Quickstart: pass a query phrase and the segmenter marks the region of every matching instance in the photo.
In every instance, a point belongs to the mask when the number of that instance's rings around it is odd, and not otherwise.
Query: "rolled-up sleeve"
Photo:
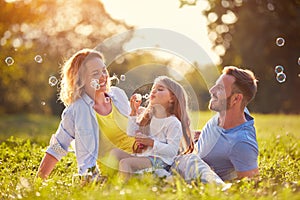
[[[62,114],[62,119],[57,130],[55,134],[53,134],[50,140],[50,143],[46,151],[48,153],[55,157],[58,161],[59,160],[68,153],[68,148],[71,142],[74,138],[74,123],[72,120],[72,113],[68,111],[67,107]]]
[[[62,119],[59,126],[57,132],[51,137],[50,144],[46,152],[54,156],[58,161],[67,154],[70,143],[75,139],[75,151],[78,167],[78,173],[81,174],[85,173],[89,168],[96,166],[96,162],[98,157],[99,137],[99,129],[95,114],[95,112],[92,107],[92,100],[85,94],[81,99],[79,99],[71,105],[65,109],[62,115]]]

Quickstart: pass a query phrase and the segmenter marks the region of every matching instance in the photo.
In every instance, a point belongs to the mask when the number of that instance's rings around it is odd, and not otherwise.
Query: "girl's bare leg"
[[[116,148],[114,149],[112,149],[110,153],[111,154],[109,155],[114,157],[119,161],[122,159],[130,157],[131,157],[133,156],[124,151],[120,149]]]
[[[110,151],[109,159],[109,163],[111,167],[111,168],[118,169],[119,167],[119,161],[122,159],[131,157],[131,155],[120,149],[116,148]]]
[[[126,179],[124,180],[128,180],[134,172],[135,172],[139,170],[148,168],[152,167],[151,161],[148,158],[144,157],[138,157],[132,156],[130,157],[121,159],[119,163],[119,171],[122,177]]]

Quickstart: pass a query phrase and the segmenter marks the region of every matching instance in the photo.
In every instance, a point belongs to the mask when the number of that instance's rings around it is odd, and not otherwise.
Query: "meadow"
[[[174,181],[169,182],[162,178],[155,177],[151,174],[135,177],[125,184],[120,181],[115,171],[101,165],[102,172],[110,177],[105,184],[96,184],[92,183],[82,186],[73,180],[73,176],[76,172],[76,162],[74,154],[70,153],[60,161],[48,180],[35,179],[35,175],[51,136],[55,131],[59,122],[59,117],[41,115],[25,114],[23,115],[0,115],[0,199],[105,199],[210,199],[300,199],[299,166],[300,151],[299,138],[300,123],[298,115],[272,115],[254,114],[260,153],[259,162],[260,176],[254,180],[244,179],[232,182],[232,187],[225,191],[215,185],[202,183],[196,180],[189,184],[185,183],[179,176],[174,175]],[[198,127],[202,126],[208,118],[213,114],[209,112],[200,112],[200,122],[196,123]]]

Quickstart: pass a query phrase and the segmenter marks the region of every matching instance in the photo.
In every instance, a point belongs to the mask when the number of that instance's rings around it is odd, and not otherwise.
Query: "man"
[[[244,177],[253,177],[259,174],[257,161],[258,153],[258,148],[253,118],[249,114],[246,108],[248,104],[254,97],[257,91],[257,81],[252,71],[240,69],[236,67],[230,66],[223,69],[222,74],[216,82],[216,83],[209,91],[211,95],[211,99],[209,105],[209,109],[218,113],[208,121],[202,130],[198,140],[195,144],[196,149],[196,154],[190,154],[182,155],[177,157],[173,166],[186,181],[198,178],[207,182],[219,182],[218,177],[214,175],[214,171],[223,181],[237,178],[240,179]]]

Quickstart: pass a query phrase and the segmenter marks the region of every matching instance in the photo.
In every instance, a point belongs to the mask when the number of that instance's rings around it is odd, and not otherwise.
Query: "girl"
[[[135,136],[135,140],[138,152],[135,155],[129,154],[119,149],[114,149],[111,153],[119,162],[119,172],[124,175],[126,179],[130,177],[136,171],[148,168],[168,168],[172,165],[175,157],[178,153],[181,139],[184,138],[183,142],[190,144],[190,130],[189,126],[190,122],[187,112],[187,97],[185,91],[182,86],[170,78],[165,76],[161,76],[156,78],[150,94],[150,100],[146,109],[138,116],[137,111],[141,101],[137,99],[137,95],[133,95],[130,100],[131,106],[131,111],[127,130],[127,134],[131,136]]]
[[[61,72],[62,78],[59,99],[63,102],[66,107],[62,114],[62,119],[56,133],[51,137],[50,144],[40,165],[37,175],[44,179],[47,178],[59,160],[68,153],[68,148],[72,140],[75,141],[75,151],[78,167],[78,171],[79,175],[90,174],[92,179],[99,178],[99,171],[96,162],[98,158],[98,148],[102,149],[105,147],[101,144],[110,143],[129,152],[135,139],[128,137],[126,133],[127,119],[130,109],[129,103],[126,95],[124,91],[116,87],[110,87],[110,81],[103,57],[99,52],[89,49],[83,49],[74,54],[63,66]],[[100,139],[102,143],[98,144]]]

